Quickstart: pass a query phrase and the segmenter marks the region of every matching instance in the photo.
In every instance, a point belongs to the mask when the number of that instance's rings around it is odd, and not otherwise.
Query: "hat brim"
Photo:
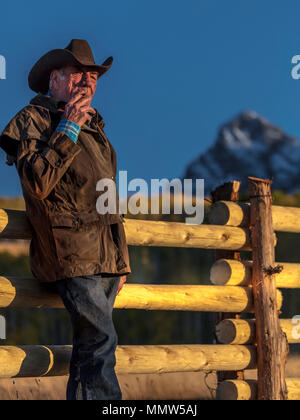
[[[28,82],[30,89],[38,93],[46,94],[49,89],[49,85],[50,75],[53,70],[66,66],[74,65],[75,66],[83,66],[87,67],[93,71],[98,71],[98,78],[104,74],[111,66],[113,61],[113,57],[109,57],[100,65],[94,64],[90,62],[79,61],[71,52],[65,49],[55,49],[47,53],[38,60],[34,65],[30,71],[28,77]]]

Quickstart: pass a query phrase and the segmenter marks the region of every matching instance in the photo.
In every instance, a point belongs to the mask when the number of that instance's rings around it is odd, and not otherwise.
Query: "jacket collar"
[[[65,104],[64,102],[57,101],[53,98],[50,96],[48,96],[40,93],[30,100],[30,104],[35,105],[41,106],[50,110],[50,112],[57,113],[63,111]]]
[[[62,113],[63,113],[64,109],[64,107],[66,103],[61,101],[56,101],[53,97],[49,96],[40,93],[30,100],[30,104],[35,105],[37,105],[46,108],[51,112],[55,114]],[[96,112],[95,117],[94,115],[91,122],[91,126],[98,125],[102,128],[103,128],[105,124],[103,120],[103,118],[99,112],[94,108]],[[85,123],[84,126],[87,129],[91,129]]]

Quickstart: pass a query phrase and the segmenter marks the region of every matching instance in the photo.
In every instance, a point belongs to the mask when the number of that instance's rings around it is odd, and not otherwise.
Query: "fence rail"
[[[251,288],[247,287],[232,286],[194,285],[174,285],[140,284],[124,284],[123,288],[116,298],[114,308],[124,308],[154,310],[180,310],[213,312],[217,311],[232,312],[233,309],[239,312],[254,312]],[[64,307],[59,295],[54,292],[49,292],[46,286],[39,283],[38,280],[29,278],[15,278],[2,276],[0,279],[0,307],[43,308],[64,308]],[[280,308],[282,304],[282,294],[278,289],[277,296],[277,301]]]
[[[217,370],[252,369],[256,367],[256,352],[254,346],[210,345],[144,345],[137,346],[131,345],[129,346],[117,346],[116,355],[116,372],[133,374],[146,373],[188,372]],[[23,377],[55,376],[68,374],[72,346],[0,346],[0,378]]]
[[[203,225],[186,225],[185,223],[175,222],[150,221],[126,218],[124,224],[125,234],[129,245],[140,246],[158,246],[215,249],[234,249],[251,250],[249,231],[250,230],[238,227]],[[10,210],[0,209],[0,239],[31,239],[31,233],[26,216],[25,211]]]
[[[218,385],[217,394],[217,398],[220,400],[257,400],[257,380],[226,380]],[[300,378],[287,378],[286,381],[288,393],[288,400],[300,400]]]
[[[252,261],[242,261],[227,259],[219,259],[212,265],[210,272],[210,279],[212,283],[216,285],[237,286],[249,286],[252,282]],[[279,288],[300,288],[300,263],[294,263],[276,262],[275,266],[281,266],[283,271],[279,271],[276,275],[276,286]]]
[[[250,203],[243,203],[221,200],[212,205],[208,216],[210,224],[215,225],[219,225],[235,227],[239,226],[242,227],[249,227],[250,223]],[[273,227],[275,231],[296,233],[300,233],[300,208],[279,206],[272,206],[272,213]]]
[[[225,319],[219,323],[216,327],[216,334],[220,342],[224,344],[254,344],[256,341],[256,330],[255,319],[245,320],[247,319]],[[300,328],[296,326],[293,319],[279,319],[281,328],[286,335],[289,343],[300,343]]]

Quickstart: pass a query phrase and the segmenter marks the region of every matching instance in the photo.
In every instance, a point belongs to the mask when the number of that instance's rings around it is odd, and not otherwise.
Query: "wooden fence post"
[[[231,182],[227,182],[222,185],[218,187],[213,191],[211,193],[213,203],[221,200],[232,201],[238,201],[239,195],[240,181],[232,181]],[[222,258],[240,260],[240,254],[238,251],[220,250],[215,250],[215,260],[222,259]],[[218,382],[222,381],[226,379],[244,379],[244,375],[243,371],[232,371],[228,372],[218,372]],[[216,313],[215,320],[215,325],[219,324],[222,320],[230,318],[234,318],[239,319],[241,315],[233,313]],[[216,336],[216,341],[218,344],[218,340]]]
[[[257,353],[258,361],[258,400],[286,400],[288,395],[285,379],[285,365],[288,352],[288,346],[286,336],[281,329],[278,314],[276,299],[276,288],[275,275],[278,270],[275,266],[274,235],[272,220],[272,207],[271,185],[272,181],[248,176],[250,192],[250,227],[253,259],[252,276],[253,291],[256,322]]]

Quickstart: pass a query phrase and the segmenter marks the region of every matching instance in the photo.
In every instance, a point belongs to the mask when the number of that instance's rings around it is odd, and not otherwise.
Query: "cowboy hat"
[[[113,61],[113,57],[109,57],[100,65],[96,65],[94,59],[92,51],[87,41],[78,39],[72,39],[68,46],[63,49],[55,49],[50,51],[41,57],[34,65],[30,71],[28,77],[29,88],[38,93],[46,94],[49,89],[49,83],[51,71],[66,66],[84,66],[98,72],[98,78],[106,72],[111,66]]]

